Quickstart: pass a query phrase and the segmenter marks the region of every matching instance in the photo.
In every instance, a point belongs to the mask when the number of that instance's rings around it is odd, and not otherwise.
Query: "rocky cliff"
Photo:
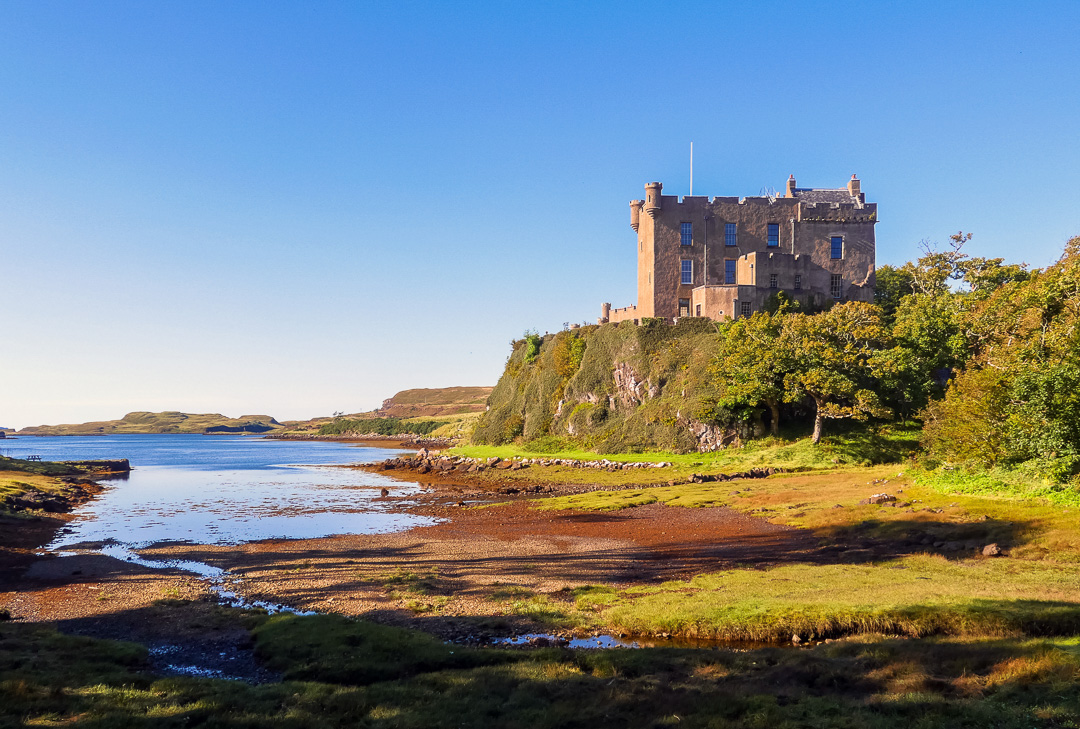
[[[489,398],[489,410],[480,417],[472,438],[476,443],[498,444],[518,440],[532,442],[555,436],[601,452],[659,449],[683,452],[714,450],[737,442],[739,434],[715,408],[715,396],[707,369],[716,348],[716,326],[706,319],[684,318],[674,325],[648,320],[639,327],[628,322],[586,327],[517,341],[501,378]]]

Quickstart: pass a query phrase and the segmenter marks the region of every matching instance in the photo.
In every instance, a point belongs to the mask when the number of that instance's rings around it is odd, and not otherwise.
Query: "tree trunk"
[[[816,445],[819,443],[822,436],[824,418],[821,409],[821,403],[815,400],[816,407],[814,429],[812,439],[812,443]]]
[[[770,400],[767,404],[769,405],[771,415],[770,430],[772,436],[779,436],[779,422],[780,412],[779,403],[775,400]]]

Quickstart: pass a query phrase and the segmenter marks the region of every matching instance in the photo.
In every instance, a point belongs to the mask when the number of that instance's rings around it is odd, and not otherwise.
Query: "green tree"
[[[967,340],[974,353],[964,370],[958,374],[942,403],[932,403],[924,412],[924,446],[931,456],[940,461],[981,466],[1018,465],[1059,481],[1080,475],[1080,237],[1071,240],[1059,262],[1044,271],[1011,270],[995,261],[988,267],[977,261],[979,276],[990,270],[989,283],[974,286],[994,286],[994,291],[981,298],[976,287],[962,319]]]
[[[963,324],[963,297],[948,292],[936,294],[911,294],[902,300],[894,315],[891,332],[895,347],[880,355],[879,362],[886,391],[892,404],[906,416],[926,406],[930,399],[942,396],[946,385],[954,370],[964,364],[969,352]]]
[[[780,406],[784,396],[784,377],[788,363],[780,342],[784,312],[773,314],[762,311],[750,317],[737,319],[721,329],[717,355],[710,366],[709,373],[719,384],[718,406],[744,415],[752,413],[763,404],[770,410],[770,432],[777,436],[780,419]]]
[[[791,314],[784,317],[778,350],[784,353],[788,370],[784,377],[784,401],[795,402],[810,398],[816,407],[812,443],[820,443],[825,419],[887,417],[891,412],[882,405],[876,392],[879,354],[889,343],[888,332],[882,323],[880,309],[870,303],[848,302],[816,315]]]
[[[973,257],[962,261],[959,266],[961,277],[967,287],[968,292],[975,298],[981,300],[987,298],[1000,288],[1010,283],[1028,281],[1032,274],[1027,268],[1027,263],[1013,264],[1005,264],[1003,258],[985,258]]]
[[[905,267],[894,267],[887,264],[876,268],[875,280],[875,304],[881,307],[885,321],[891,321],[898,307],[905,297],[915,293],[915,280],[912,271]]]
[[[956,379],[951,383],[944,400],[932,402],[922,415],[924,425],[920,442],[931,456],[955,464],[974,465],[988,467],[996,465],[1002,457],[1005,449],[1003,428],[1008,400],[1008,388],[1004,373],[994,369],[972,369]]]

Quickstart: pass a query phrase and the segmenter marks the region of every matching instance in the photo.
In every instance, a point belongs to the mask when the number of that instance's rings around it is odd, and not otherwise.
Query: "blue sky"
[[[688,143],[695,145],[695,193],[752,196],[795,173],[800,186],[839,187],[856,172],[869,199],[879,203],[878,264],[900,263],[916,255],[920,239],[943,241],[957,229],[974,232],[971,253],[1047,265],[1080,228],[1072,187],[1080,164],[1080,2],[651,3],[69,2],[6,0],[0,6],[0,313],[8,333],[0,347],[0,427],[116,418],[133,409],[268,414],[285,419],[370,409],[401,388],[495,383],[515,336],[595,319],[602,300],[621,306],[635,302],[635,254],[627,204],[649,180],[661,180],[668,194],[688,193]]]

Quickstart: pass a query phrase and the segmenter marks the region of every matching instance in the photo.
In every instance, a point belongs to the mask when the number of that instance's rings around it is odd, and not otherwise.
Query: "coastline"
[[[442,438],[430,438],[405,434],[388,436],[376,434],[344,435],[340,434],[334,435],[305,434],[300,433],[282,433],[278,434],[263,434],[263,438],[271,440],[316,441],[369,444],[381,447],[422,448],[447,448],[454,444],[450,439]]]

